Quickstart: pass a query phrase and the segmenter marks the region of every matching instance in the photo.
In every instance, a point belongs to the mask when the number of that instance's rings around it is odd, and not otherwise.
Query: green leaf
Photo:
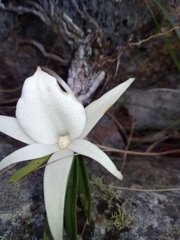
[[[52,239],[52,236],[49,226],[47,219],[48,218],[46,218],[44,226],[44,229],[43,240],[48,240]]]
[[[5,93],[11,93],[21,90],[22,87],[18,87],[16,88],[7,90],[0,88],[0,92]]]
[[[76,210],[78,191],[78,162],[76,158],[74,158],[73,161],[69,175],[68,180],[66,191],[65,202],[64,215],[65,213],[65,223],[67,232],[70,240],[77,240],[77,217]]]
[[[169,42],[166,36],[164,35],[162,35],[162,38],[172,58],[179,72],[180,72],[180,64],[177,58],[175,53],[171,47]],[[162,33],[161,27],[160,26],[150,6],[147,0],[145,0],[147,6],[156,25],[156,26],[159,31],[160,32]],[[154,2],[157,4],[157,1]],[[158,6],[160,7],[159,4]]]
[[[85,164],[82,156],[80,155],[79,155],[74,157],[70,172],[69,174],[67,186],[65,200],[65,211],[64,209],[65,217],[65,223],[68,234],[70,240],[76,240],[77,238],[77,215],[76,211],[78,192],[79,194],[82,206],[84,212],[87,216],[89,222],[90,222],[91,214],[91,194],[89,180]]]
[[[47,155],[49,156],[46,156],[32,160],[25,166],[16,172],[11,178],[8,183],[9,183],[9,184],[19,180],[33,171],[43,164],[44,162],[48,160],[51,155]]]
[[[173,29],[174,26],[173,21],[172,21],[170,16],[163,6],[158,0],[154,0],[155,3],[158,7],[163,13],[166,18],[169,22],[171,25]],[[180,40],[179,36],[175,30],[175,32],[176,36],[178,40]]]
[[[82,207],[84,212],[87,216],[88,222],[90,222],[91,218],[91,193],[90,188],[89,179],[85,163],[83,157],[80,155],[76,156],[76,157],[78,161],[79,177],[78,190],[81,202]]]

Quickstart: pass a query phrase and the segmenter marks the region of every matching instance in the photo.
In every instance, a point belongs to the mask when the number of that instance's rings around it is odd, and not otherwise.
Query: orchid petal
[[[61,90],[55,78],[44,72],[39,68],[38,68],[35,74],[27,79],[26,80],[23,86],[22,95],[17,104],[16,116],[20,126],[25,132],[30,137],[37,142],[44,144],[53,144],[58,142],[60,136],[69,135],[70,139],[72,140],[78,137],[82,132],[85,126],[86,119],[84,107],[77,99],[73,94],[67,93]]]
[[[86,117],[86,125],[83,132],[79,137],[79,138],[83,138],[87,136],[88,134],[99,120],[105,113],[117,100],[130,85],[134,80],[134,78],[130,78],[130,79],[119,85],[108,92],[101,97],[97,100],[88,105],[85,109]]]
[[[29,145],[17,150],[6,157],[0,162],[0,170],[1,170],[12,164],[28,160],[30,160],[48,155],[55,152],[59,150],[59,146],[57,144],[51,145],[43,145],[36,143],[34,144]]]
[[[53,236],[55,240],[61,240],[63,235],[64,212],[64,202],[66,191],[66,187],[69,174],[72,163],[73,158],[73,154],[74,153],[69,150],[59,150],[59,151],[52,155],[52,156],[49,160],[45,170],[44,177],[44,193],[46,212],[50,229]]]
[[[22,130],[19,125],[16,118],[4,116],[0,116],[0,131],[18,140],[27,144],[31,144],[35,142],[28,136]]]
[[[69,149],[73,151],[83,155],[91,158],[98,162],[104,167],[112,174],[116,177],[122,180],[122,174],[118,171],[116,167],[109,157],[100,149],[96,146],[90,142],[83,139],[76,139],[69,147]]]

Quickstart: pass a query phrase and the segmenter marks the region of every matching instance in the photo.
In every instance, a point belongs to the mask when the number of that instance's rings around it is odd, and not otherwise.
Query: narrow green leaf
[[[65,202],[64,215],[65,213],[65,224],[68,235],[70,240],[77,240],[77,219],[76,208],[77,204],[78,188],[78,162],[76,158],[74,158],[69,175],[68,180],[66,191]]]
[[[46,156],[32,160],[25,166],[16,172],[11,178],[8,183],[9,183],[9,184],[17,181],[24,177],[36,169],[40,166],[46,161],[48,160],[51,155],[47,155],[49,156]]]
[[[12,93],[18,91],[22,89],[22,85],[21,87],[19,87],[12,89],[7,90],[5,89],[0,88],[0,92],[5,93]]]
[[[85,163],[83,157],[80,155],[76,156],[76,157],[78,161],[79,177],[78,190],[81,202],[82,207],[84,212],[87,216],[88,222],[90,222],[91,218],[91,193],[90,188],[89,179]]]
[[[166,35],[162,36],[162,38],[172,58],[179,72],[180,72],[180,64],[177,58],[175,53],[171,47],[168,40],[166,36],[164,36]],[[162,31],[160,26],[150,6],[147,0],[145,0],[147,6],[152,16],[158,30],[162,33]]]
[[[49,226],[47,219],[48,218],[46,218],[44,226],[44,229],[43,240],[48,240],[52,239],[52,236]]]
[[[167,20],[168,20],[172,27],[174,27],[173,20],[172,22],[171,18],[168,13],[163,6],[158,0],[154,0],[155,3],[158,7],[163,13]],[[176,36],[178,40],[180,40],[179,36],[175,30],[175,32]]]

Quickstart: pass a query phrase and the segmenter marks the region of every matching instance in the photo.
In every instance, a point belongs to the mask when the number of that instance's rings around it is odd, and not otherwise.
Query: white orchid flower
[[[3,159],[0,163],[0,170],[12,164],[41,157],[52,154],[45,169],[44,178],[44,190],[45,204],[49,225],[53,236],[55,240],[62,240],[63,222],[63,217],[64,201],[68,177],[72,162],[74,153],[80,154],[91,158],[98,162],[117,178],[122,179],[122,176],[108,156],[96,146],[90,142],[84,139],[99,120],[129,86],[133,82],[132,78],[121,84],[108,92],[85,108],[70,91],[68,93],[63,91],[59,86],[56,79],[42,70],[38,67],[36,73],[25,80],[22,91],[22,95],[17,104],[16,113],[16,118],[4,116],[0,116],[0,131],[28,145],[12,153]]]

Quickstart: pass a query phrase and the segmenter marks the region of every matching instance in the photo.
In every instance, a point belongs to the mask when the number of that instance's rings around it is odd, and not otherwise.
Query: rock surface
[[[93,200],[94,204],[93,209],[94,230],[91,234],[92,239],[112,239],[112,238],[124,240],[157,240],[180,239],[180,232],[179,228],[180,224],[180,210],[179,205],[180,195],[180,191],[148,192],[141,192],[140,189],[156,189],[180,187],[179,182],[180,171],[179,164],[180,163],[179,159],[173,159],[162,157],[154,158],[142,157],[128,157],[126,163],[123,173],[124,179],[122,182],[118,182],[96,164],[91,171],[95,175],[103,178],[105,183],[114,182],[113,186],[117,186],[130,188],[130,190],[123,190],[115,189],[116,194],[113,193],[111,188],[107,190],[102,186],[98,188],[97,186],[93,185]],[[111,220],[112,213],[116,214],[119,207],[121,211],[116,218],[116,223],[119,228],[112,227],[112,218]],[[118,156],[115,161],[116,165],[120,168],[123,160]],[[108,200],[114,196],[111,208],[108,208]],[[138,191],[132,191],[134,187]],[[108,177],[103,177],[108,175]]]
[[[134,130],[140,131],[145,130],[150,130],[152,129],[157,130],[161,130],[169,126],[172,126],[172,128],[176,128],[180,125],[178,120],[180,115],[179,103],[180,101],[180,89],[155,88],[157,89],[145,90],[135,89],[131,91],[125,92],[119,101],[125,106],[129,114],[134,120]],[[117,120],[121,121],[120,115]],[[118,114],[118,109],[117,112]]]
[[[180,233],[179,229],[180,223],[180,210],[179,206],[180,196],[180,191],[163,191],[141,192],[141,189],[163,189],[180,187],[179,181],[180,171],[180,158],[156,157],[149,157],[145,156],[141,157],[128,156],[123,172],[124,177],[123,181],[119,181],[112,176],[102,167],[94,161],[87,159],[87,165],[92,181],[92,199],[93,203],[92,212],[92,221],[90,225],[87,225],[81,239],[92,239],[96,240],[103,239],[109,240],[113,238],[121,240],[170,240],[176,240],[180,239]],[[32,239],[41,240],[43,235],[43,227],[45,215],[43,196],[43,169],[38,170],[16,183],[9,185],[7,183],[10,177],[23,164],[19,164],[10,168],[5,173],[0,175],[0,188],[1,192],[0,199],[0,235],[2,239],[13,240],[30,240]],[[12,151],[17,148],[12,142],[7,144],[5,140],[1,145],[0,158],[2,158]],[[122,140],[116,135],[112,134],[105,138],[102,143],[106,145],[113,146],[112,141],[116,141],[116,145],[122,145]],[[111,157],[114,161],[118,169],[121,169],[123,159],[120,154],[114,154]],[[84,225],[84,220],[81,208],[78,208],[79,216],[78,220],[79,232],[80,234]],[[107,129],[111,124],[106,116],[98,125],[94,133],[106,123]],[[117,188],[105,187],[102,183],[112,186],[129,188],[131,190],[122,190]],[[65,233],[64,239],[68,239]],[[134,187],[137,191],[132,191]],[[116,227],[112,224],[116,223]],[[112,215],[115,215],[113,220]],[[101,185],[95,185],[100,183]]]
[[[0,233],[0,238],[6,240],[18,240],[22,239],[33,240],[41,240],[43,235],[43,230],[45,215],[43,195],[43,169],[39,170],[17,182],[8,185],[8,181],[11,177],[20,167],[24,166],[24,163],[16,166],[12,166],[7,169],[6,168],[6,172],[0,175]],[[1,141],[0,148],[0,157],[1,159],[9,153],[13,151],[18,148],[10,144]]]

